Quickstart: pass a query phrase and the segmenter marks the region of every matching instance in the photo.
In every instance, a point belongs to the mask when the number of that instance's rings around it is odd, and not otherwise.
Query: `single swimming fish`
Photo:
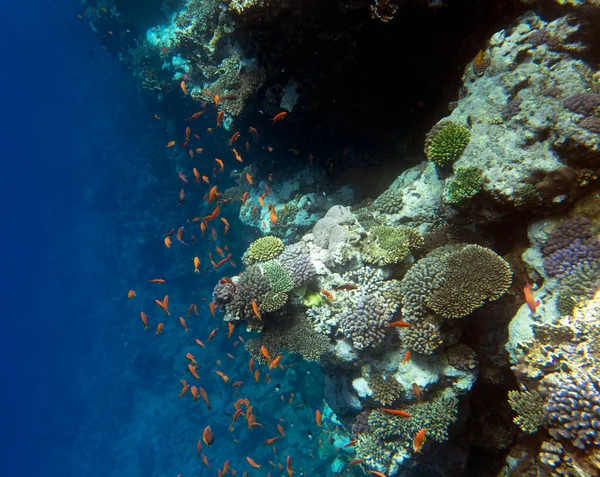
[[[209,446],[213,443],[214,439],[214,435],[209,425],[204,429],[202,439],[205,444]]]
[[[187,88],[186,83],[183,81],[181,81],[180,86],[181,89],[184,94],[185,95],[187,96],[189,94]]]
[[[390,323],[389,322],[388,326],[393,327],[402,327],[402,328],[411,326],[410,325],[410,324],[404,321],[398,321]]]
[[[144,330],[147,330],[148,328],[148,323],[147,316],[143,311],[139,313],[142,321],[144,325]]]
[[[159,323],[157,326],[157,330],[155,334],[155,336],[159,335],[163,332],[164,328],[164,324],[163,323]]]
[[[175,146],[176,142],[177,141],[169,141],[166,145],[165,147],[168,148]]]
[[[247,462],[253,467],[259,469],[261,468],[261,465],[257,464],[254,460],[249,457],[246,457]]]
[[[150,279],[152,280],[147,280],[151,283],[155,283],[160,284],[165,283],[165,280],[163,279]]]
[[[537,313],[536,312],[537,307],[540,305],[541,301],[539,300],[536,301],[533,296],[532,284],[528,282],[526,282],[524,289],[524,298],[528,306],[533,314]]]
[[[180,317],[179,319],[181,324],[187,333],[189,331],[186,323],[183,317]]]
[[[319,409],[317,409],[315,415],[317,425],[320,427],[322,426],[322,418],[321,413]]]
[[[426,440],[426,430],[427,429],[423,428],[422,429],[418,431],[414,438],[413,443],[413,451],[416,453],[421,453],[422,455],[421,449],[423,445]]]
[[[258,306],[256,302],[256,300],[252,300],[251,304],[254,313],[259,320],[260,321],[262,321],[262,318],[260,313],[259,312]]]
[[[197,256],[193,258],[194,268],[194,273],[199,273],[199,269],[198,268],[200,264],[200,260]]]
[[[380,408],[381,411],[397,416],[406,418],[410,418],[411,416],[408,412],[401,410],[392,409],[384,408]]]
[[[287,114],[287,112],[281,112],[277,114],[270,120],[274,123],[273,124],[278,121],[283,120]]]
[[[129,299],[131,299],[135,297],[136,296],[136,292],[133,290],[129,290],[127,295]]]

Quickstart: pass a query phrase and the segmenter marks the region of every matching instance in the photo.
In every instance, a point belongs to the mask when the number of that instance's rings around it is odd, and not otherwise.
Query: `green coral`
[[[423,244],[423,238],[420,233],[413,229],[406,227],[375,226],[369,231],[376,239],[366,245],[363,254],[363,258],[366,262],[381,266],[397,263],[401,262],[409,253],[412,248],[417,248]]]
[[[261,305],[263,310],[268,313],[278,310],[286,304],[288,296],[286,292],[280,291],[279,292],[273,291],[269,291],[263,296],[263,300]]]
[[[576,269],[561,281],[559,292],[556,304],[558,310],[561,315],[571,315],[577,304],[592,297],[600,287],[600,263],[596,262],[580,264]]]
[[[449,121],[444,127],[443,126],[432,139],[426,151],[428,160],[432,161],[439,166],[444,166],[457,160],[464,151],[468,144],[470,139],[470,131],[465,127]]]
[[[399,213],[402,208],[403,202],[403,195],[400,189],[394,188],[390,188],[385,191],[374,201],[373,206],[378,211],[389,214],[394,214]]]
[[[402,390],[397,380],[392,376],[383,375],[379,373],[373,373],[369,380],[369,386],[373,393],[373,399],[383,405],[389,405],[401,396]]]
[[[265,262],[274,259],[281,254],[284,248],[284,244],[279,238],[271,236],[266,236],[259,239],[250,244],[250,246],[245,254],[244,261],[247,266],[256,262]]]
[[[395,437],[400,437],[404,439],[404,445],[410,446],[414,437],[419,430],[426,428],[426,437],[440,443],[448,439],[448,430],[450,426],[458,418],[458,400],[454,398],[449,398],[442,396],[438,396],[434,400],[420,403],[403,406],[403,410],[409,413],[411,417],[407,418],[392,415],[380,410],[376,410],[371,413],[368,421],[373,431],[373,435],[382,441]]]
[[[444,198],[445,202],[452,204],[457,204],[463,201],[471,198],[481,191],[482,187],[482,171],[475,167],[458,167],[453,178],[449,179],[444,190],[445,195]]]
[[[290,292],[293,288],[293,283],[291,278],[282,266],[277,260],[272,260],[263,264],[262,267],[263,273],[268,277],[271,287],[274,292]]]
[[[477,245],[467,245],[440,258],[441,271],[438,277],[439,285],[432,289],[426,300],[427,306],[440,315],[447,318],[460,318],[469,314],[474,310],[482,306],[488,301],[492,301],[501,297],[508,289],[512,282],[512,272],[508,263],[491,249]]]
[[[523,431],[532,434],[538,431],[540,427],[544,424],[544,399],[540,393],[528,391],[522,392],[511,390],[508,394],[508,402],[517,415],[513,420]]]
[[[304,306],[309,307],[319,307],[322,303],[323,299],[321,294],[316,292],[309,292],[305,297],[303,301]]]

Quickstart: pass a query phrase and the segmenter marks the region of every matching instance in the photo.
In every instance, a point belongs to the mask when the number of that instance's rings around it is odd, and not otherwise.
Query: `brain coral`
[[[244,264],[249,265],[258,262],[270,261],[280,255],[284,249],[284,245],[280,238],[271,236],[267,236],[258,239],[252,243],[244,255]]]
[[[469,143],[470,133],[468,129],[453,122],[448,122],[432,137],[426,152],[428,159],[439,166],[444,166],[452,163],[459,158]]]
[[[355,307],[344,312],[339,320],[340,330],[344,336],[352,341],[355,348],[360,350],[380,344],[385,337],[392,314],[390,310],[386,307],[384,299],[377,294],[372,295],[364,295],[360,297]]]
[[[585,449],[589,446],[600,446],[600,391],[597,378],[583,371],[572,371],[571,374],[550,375],[545,378],[543,383],[548,389],[549,398],[545,406],[545,411],[548,421],[549,432],[556,439],[560,441],[570,441],[576,448]]]
[[[423,245],[423,238],[420,233],[413,229],[406,227],[375,226],[369,231],[376,239],[372,242],[368,243],[365,247],[363,254],[363,260],[368,263],[372,263],[379,266],[384,266],[402,261],[409,253],[411,248],[415,248]]]
[[[509,265],[505,260],[490,249],[477,245],[467,245],[441,258],[443,268],[440,286],[431,290],[426,300],[428,306],[438,314],[447,318],[460,318],[465,316],[488,301],[492,301],[501,297],[508,289],[512,282],[512,272]]]
[[[297,244],[293,244],[285,247],[278,259],[281,265],[290,276],[295,287],[304,285],[312,280],[316,274],[316,270],[308,254]]]

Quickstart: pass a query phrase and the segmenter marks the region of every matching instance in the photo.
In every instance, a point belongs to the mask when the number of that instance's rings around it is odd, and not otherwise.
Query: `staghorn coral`
[[[532,434],[538,431],[545,421],[544,416],[544,399],[541,393],[529,391],[520,392],[512,389],[508,394],[508,402],[517,415],[513,420],[523,431]]]
[[[362,433],[357,436],[357,441],[355,445],[355,450],[357,458],[362,459],[369,468],[377,468],[383,470],[388,469],[394,461],[403,462],[409,455],[404,447],[399,445],[399,441],[394,440],[390,441],[383,441],[376,438],[372,434]]]
[[[294,287],[292,280],[286,271],[277,260],[271,260],[264,263],[261,266],[263,272],[269,279],[271,290],[278,293],[282,292],[286,293],[292,290]]]
[[[437,165],[441,167],[452,163],[458,159],[468,145],[470,133],[467,128],[453,122],[447,122],[437,133],[431,140],[426,152],[428,160],[432,161]]]
[[[285,247],[278,259],[281,265],[290,276],[295,288],[306,284],[312,280],[316,274],[316,270],[308,254],[303,250],[301,246],[297,244],[293,244]]]
[[[490,249],[476,245],[468,245],[442,258],[443,268],[440,286],[432,290],[427,297],[426,302],[428,306],[438,314],[447,318],[460,318],[467,315],[487,302],[500,298],[508,289],[512,282],[512,272],[507,262]]]
[[[280,238],[270,236],[262,237],[251,243],[250,246],[244,255],[243,261],[246,265],[250,265],[256,262],[265,262],[276,258],[281,254],[284,249],[284,245]]]
[[[410,418],[394,416],[379,410],[374,410],[369,417],[369,425],[373,430],[373,435],[382,440],[397,436],[402,438],[405,446],[409,446],[415,434],[423,428],[427,429],[426,437],[440,443],[448,440],[448,430],[451,424],[455,422],[458,416],[458,399],[442,396],[438,396],[431,401],[407,405],[402,408],[410,414]]]
[[[561,315],[571,315],[577,304],[592,297],[600,288],[600,261],[596,261],[589,263],[585,263],[578,266],[566,277],[561,282],[558,297],[556,303],[557,309]]]
[[[447,181],[444,191],[444,201],[450,204],[458,204],[466,200],[471,198],[481,191],[482,185],[482,172],[479,168],[468,166],[470,167],[459,167],[457,168],[453,177]]]
[[[339,322],[341,333],[347,338],[351,340],[355,348],[360,350],[376,346],[382,342],[389,328],[388,327],[392,314],[386,306],[382,297],[376,293],[372,295],[363,295],[359,298],[355,307],[342,313]]]
[[[591,446],[600,446],[600,390],[597,378],[588,372],[572,370],[569,374],[563,373],[555,373],[544,378],[543,383],[547,388],[548,398],[544,408],[550,434],[559,441],[567,441],[579,449],[585,449]]]
[[[419,247],[423,244],[423,237],[416,230],[406,227],[375,226],[369,231],[375,238],[375,240],[364,245],[363,260],[368,263],[372,263],[379,266],[383,266],[400,262],[409,255],[411,249]]]
[[[369,385],[373,393],[373,399],[381,404],[385,406],[391,404],[402,395],[402,389],[397,380],[392,376],[383,375],[379,373],[374,373],[370,376]]]

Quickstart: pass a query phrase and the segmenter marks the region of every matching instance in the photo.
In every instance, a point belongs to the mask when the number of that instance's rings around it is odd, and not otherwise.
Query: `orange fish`
[[[157,299],[155,300],[156,304],[162,308],[169,317],[170,315],[170,313],[168,309],[169,302],[169,298],[168,295],[166,295],[163,300],[164,301],[161,301]]]
[[[193,258],[194,268],[194,273],[199,273],[199,269],[198,268],[200,264],[200,260],[197,256]]]
[[[259,135],[257,129],[253,127],[250,126],[249,129],[250,132],[252,133],[255,140],[258,139]]]
[[[257,464],[254,460],[249,457],[246,457],[247,462],[253,467],[259,469],[261,468],[261,465]]]
[[[260,313],[259,312],[258,306],[255,300],[252,300],[251,304],[254,313],[259,320],[260,321],[262,321],[262,318]]]
[[[197,339],[196,338],[196,343],[203,348],[205,348],[205,346],[201,340]]]
[[[292,465],[292,461],[290,456],[287,456],[286,460],[286,464],[288,475],[290,477],[294,476],[293,475]]]
[[[287,114],[287,112],[281,112],[277,114],[270,120],[274,123],[278,121],[283,120]]]
[[[160,120],[162,119],[155,113],[154,116],[155,119]]]
[[[163,332],[164,328],[164,324],[163,323],[159,323],[157,326],[157,330],[154,336],[159,335]]]
[[[211,302],[210,304],[209,302],[209,309],[212,316],[215,317],[215,304]]]
[[[402,363],[406,363],[410,361],[411,355],[410,350],[407,350],[404,355],[402,361]]]
[[[224,169],[224,165],[223,161],[217,158],[215,160],[220,167],[219,172],[222,172]]]
[[[240,137],[240,133],[236,131],[231,137],[228,141],[228,144],[231,145]]]
[[[396,321],[388,324],[388,326],[393,327],[399,327],[403,328],[406,327],[410,327],[410,324],[404,321],[403,321],[399,320],[401,321]]]
[[[274,149],[272,148],[274,147],[268,146],[267,149],[269,153],[273,152]]]
[[[249,363],[249,369],[250,373],[252,373],[254,366],[254,359],[252,358],[250,358]]]
[[[252,217],[254,218],[255,215],[258,210],[258,207],[256,206],[254,206],[252,210]]]
[[[270,212],[270,220],[273,225],[275,225],[277,221],[277,216],[274,208],[272,208]]]
[[[193,114],[184,120],[187,122],[192,121],[196,119],[201,115],[204,113],[201,111]]]
[[[246,204],[245,203],[248,198],[249,193],[247,191],[242,195],[241,200],[242,204]]]
[[[187,96],[189,94],[187,88],[187,87],[184,81],[181,81],[180,86],[181,89],[184,94],[185,95]]]
[[[252,176],[248,173],[246,173],[245,177],[249,184],[253,184]]]
[[[170,249],[172,244],[171,239],[169,236],[166,236],[164,239],[164,243],[166,248]]]
[[[398,410],[385,408],[380,408],[381,411],[397,416],[406,418],[410,418],[412,416],[407,412],[402,410]]]
[[[179,396],[177,397],[181,398],[185,395],[190,388],[190,385],[185,382],[185,380],[181,380],[182,385],[182,389]]]
[[[202,181],[209,185],[210,185],[209,178],[206,176],[202,176]]]
[[[242,381],[238,381],[234,383],[233,383],[232,387],[238,387],[243,385],[243,382]]]
[[[192,158],[194,157],[194,151],[191,149],[189,149],[188,152],[189,157]]]
[[[281,435],[281,437],[285,437],[285,434],[282,426],[280,425],[282,424],[277,424],[277,428],[279,432]]]
[[[414,383],[412,385],[412,391],[415,396],[417,400],[417,401],[422,402],[422,392],[418,384]]]
[[[180,317],[179,319],[181,324],[187,333],[189,331],[187,327],[187,325],[183,317]]]
[[[261,345],[260,350],[262,355],[269,361],[271,361],[271,359],[269,355],[268,351],[264,345]]]
[[[176,142],[177,141],[169,141],[166,145],[165,147],[168,148],[175,146]]]
[[[377,477],[387,477],[386,475],[380,472],[372,470],[368,470],[370,471],[368,472]]]
[[[251,151],[250,150],[250,145],[249,141],[246,141],[245,146],[246,153],[247,152]]]
[[[279,439],[282,437],[280,436],[275,436],[277,437],[270,438],[265,441],[263,445],[271,445]]]
[[[244,162],[242,158],[235,148],[233,148],[232,151],[234,153],[235,159],[239,162]]]
[[[198,390],[201,396],[207,405],[209,410],[211,410],[211,405],[209,399],[205,390],[201,387],[199,387]]]
[[[190,372],[196,379],[200,379],[199,375],[197,373],[196,369],[192,363],[189,363],[187,366]]]
[[[191,352],[187,352],[189,353],[186,353],[185,357],[190,360],[193,364],[197,364],[195,359]]]
[[[283,356],[279,355],[270,363],[269,368],[271,370],[277,367],[279,364]]]
[[[413,441],[413,451],[416,453],[421,453],[422,455],[421,449],[423,445],[426,440],[426,430],[427,429],[423,428],[421,430],[417,432]]]
[[[187,142],[189,139],[189,137],[191,133],[191,128],[188,126],[187,125],[185,132],[185,137]]]
[[[537,313],[536,312],[537,307],[540,305],[541,301],[539,300],[536,301],[533,296],[532,290],[532,286],[533,285],[528,282],[526,282],[524,289],[524,297],[527,304],[533,314]]]
[[[199,148],[199,147],[195,149],[195,153],[200,154],[203,152],[203,148]]]
[[[216,328],[212,330],[208,337],[207,342],[211,341],[217,333],[218,332],[218,328]]]
[[[221,127],[221,124],[224,116],[224,112],[222,110],[218,112],[216,120],[216,125],[217,127]]]
[[[198,183],[200,182],[201,178],[199,171],[195,168],[193,168],[193,173],[195,177],[195,182]]]
[[[265,188],[269,196],[271,195],[271,190],[268,184],[265,184]],[[270,175],[268,177],[271,182],[272,179],[272,174],[268,174]]]
[[[214,439],[214,436],[209,425],[204,430],[203,432],[202,439],[205,444],[209,446],[213,443]]]
[[[135,297],[136,296],[136,292],[133,290],[129,290],[127,295],[129,299],[131,299]]]
[[[219,104],[219,95],[215,95],[213,99],[214,99],[215,105],[217,108]]]
[[[332,293],[326,290],[321,290],[321,294],[322,294],[328,298],[328,300],[333,301],[334,301],[334,297]]]
[[[197,401],[198,399],[198,390],[196,386],[191,386],[190,390],[194,401]]]
[[[231,322],[229,322],[227,323],[228,327],[228,331],[227,336],[228,339],[231,338],[233,332],[235,328]]]
[[[258,368],[256,371],[255,369],[254,375],[255,381],[258,382],[260,381],[260,371]]]
[[[322,426],[322,418],[321,413],[319,409],[317,409],[315,415],[317,425],[320,427]]]
[[[150,279],[152,280],[147,280],[151,283],[156,283],[160,284],[165,283],[165,280],[163,279]]]
[[[217,370],[217,371],[214,372],[226,383],[230,382],[229,381],[229,378],[223,373],[222,372]]]
[[[179,193],[179,204],[182,205],[185,200],[186,196],[185,190],[182,188]]]
[[[208,457],[206,455],[202,455],[202,457],[201,457],[204,464],[207,468],[210,468],[209,461]]]
[[[202,444],[201,440],[198,440],[197,443],[197,455],[199,456],[202,450]]]
[[[263,208],[265,206],[264,199],[260,196],[257,198],[259,203]]]
[[[148,323],[147,316],[143,311],[139,313],[142,321],[144,325],[144,330],[147,330],[148,328]]]

